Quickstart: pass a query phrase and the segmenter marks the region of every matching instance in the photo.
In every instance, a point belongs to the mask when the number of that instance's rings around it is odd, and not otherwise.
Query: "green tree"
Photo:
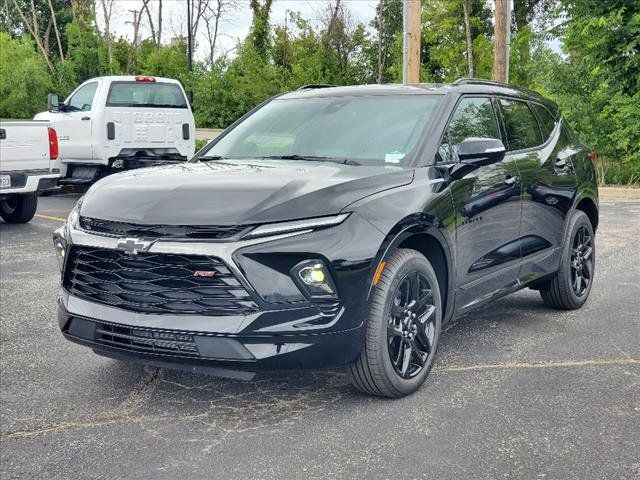
[[[46,109],[46,96],[52,89],[52,83],[48,68],[42,56],[36,52],[33,40],[27,36],[13,39],[6,32],[0,32],[0,118],[31,118],[34,113]]]
[[[253,18],[249,36],[255,51],[260,58],[266,60],[268,56],[270,44],[270,31],[269,20],[270,12],[273,0],[263,0],[262,4],[260,0],[250,0],[250,6],[253,13]]]
[[[376,83],[386,83],[394,80],[394,76],[393,67],[394,57],[397,53],[394,47],[401,38],[402,32],[402,11],[403,9],[401,0],[380,0],[376,8],[376,14],[370,25],[376,32],[375,37],[372,44],[374,48],[370,49],[371,64],[374,65],[374,73]]]
[[[431,0],[423,8],[422,45],[422,53],[421,57],[422,69],[421,78],[427,81],[450,82],[457,78],[467,76],[468,69],[466,51],[467,47],[462,0]],[[490,78],[492,64],[488,57],[492,52],[490,39],[492,30],[491,19],[492,12],[484,2],[471,2],[470,21],[470,27],[474,53],[473,58],[475,76],[481,78]]]

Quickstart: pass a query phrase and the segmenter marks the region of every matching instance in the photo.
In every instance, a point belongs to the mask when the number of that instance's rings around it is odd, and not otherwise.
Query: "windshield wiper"
[[[345,158],[345,159],[340,158],[319,156],[307,155],[289,154],[291,155],[275,155],[259,157],[261,159],[271,159],[311,161],[330,162],[348,165],[352,165],[356,166],[361,165],[359,162],[349,159]]]

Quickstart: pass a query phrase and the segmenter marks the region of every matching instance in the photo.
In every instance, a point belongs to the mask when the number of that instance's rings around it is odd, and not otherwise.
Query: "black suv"
[[[357,389],[372,394],[397,398],[415,391],[424,381],[433,363],[444,322],[523,287],[539,290],[545,305],[560,309],[577,309],[586,301],[593,283],[598,204],[593,155],[576,137],[553,103],[535,93],[491,82],[463,79],[449,85],[310,87],[276,97],[255,108],[199,152],[189,163],[130,171],[105,178],[91,187],[53,237],[63,273],[59,301],[59,324],[65,337],[107,356],[224,376],[251,378],[257,369],[312,368],[347,365]]]

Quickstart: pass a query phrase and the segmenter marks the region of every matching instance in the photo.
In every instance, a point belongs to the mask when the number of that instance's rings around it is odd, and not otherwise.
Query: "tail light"
[[[49,154],[50,160],[54,160],[58,158],[59,152],[59,148],[57,134],[55,128],[48,127],[49,150]]]
[[[595,152],[594,151],[590,151],[588,154],[589,159],[594,163],[596,162],[597,156]]]
[[[138,82],[154,82],[157,80],[153,77],[147,76],[135,76],[135,81]]]

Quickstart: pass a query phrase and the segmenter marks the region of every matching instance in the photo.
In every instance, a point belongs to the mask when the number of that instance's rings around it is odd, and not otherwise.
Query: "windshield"
[[[161,108],[187,108],[186,99],[181,89],[177,84],[173,83],[131,82],[113,82],[110,87],[106,104],[107,107],[138,107]]]
[[[434,95],[416,95],[374,96],[275,99],[254,113],[229,132],[201,156],[200,160],[228,158],[280,158],[296,160],[337,161],[342,163],[403,165],[410,152],[414,149],[431,116],[439,98]]]

